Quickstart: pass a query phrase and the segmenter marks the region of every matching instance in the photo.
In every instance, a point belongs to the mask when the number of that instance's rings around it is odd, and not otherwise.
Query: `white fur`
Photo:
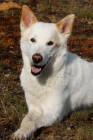
[[[33,132],[38,128],[42,127],[43,126],[48,126],[52,125],[55,121],[59,121],[63,119],[64,116],[68,115],[69,112],[72,111],[77,108],[85,105],[89,105],[90,106],[93,102],[93,63],[90,63],[82,59],[78,56],[67,51],[67,40],[68,36],[64,33],[60,33],[58,29],[55,25],[50,23],[37,22],[34,24],[23,32],[22,31],[21,40],[21,48],[22,52],[23,62],[24,63],[20,79],[21,79],[21,86],[23,87],[25,94],[26,101],[28,108],[28,113],[21,123],[21,125],[20,129],[16,131],[13,135],[14,138],[18,138],[20,140],[23,138],[25,139]],[[48,63],[41,73],[40,75],[36,76],[32,75],[31,72],[31,65],[29,64],[33,63],[32,59],[32,55],[36,53],[40,53],[43,57],[43,61],[39,63],[42,65]],[[51,46],[48,46],[47,44],[51,39],[55,43]],[[30,41],[31,38],[35,38],[36,42],[34,43]]]

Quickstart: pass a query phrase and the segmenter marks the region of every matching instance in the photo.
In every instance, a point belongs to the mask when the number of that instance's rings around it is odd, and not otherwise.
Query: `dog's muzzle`
[[[31,73],[36,76],[37,75],[39,75],[44,68],[48,62],[45,64],[41,66],[40,67],[39,63],[42,62],[43,58],[41,54],[35,53],[37,54],[35,54],[32,56],[33,64],[31,64]]]

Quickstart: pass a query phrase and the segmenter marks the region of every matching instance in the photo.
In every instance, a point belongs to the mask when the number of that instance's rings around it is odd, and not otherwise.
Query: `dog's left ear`
[[[68,38],[71,33],[72,29],[75,16],[74,14],[71,14],[67,16],[57,23],[56,26],[62,34],[63,34]]]
[[[24,30],[28,28],[35,23],[38,22],[35,16],[28,6],[24,5],[23,4],[22,11],[21,19],[21,23],[20,27],[21,25],[21,30]]]

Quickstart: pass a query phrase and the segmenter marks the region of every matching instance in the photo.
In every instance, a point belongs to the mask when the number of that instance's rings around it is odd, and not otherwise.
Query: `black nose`
[[[43,57],[39,54],[35,53],[37,54],[35,54],[32,56],[32,60],[36,63],[38,63],[42,61],[43,59]]]

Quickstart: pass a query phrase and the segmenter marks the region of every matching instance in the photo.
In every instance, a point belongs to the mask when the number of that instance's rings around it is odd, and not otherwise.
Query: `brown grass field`
[[[20,122],[27,112],[27,107],[25,102],[24,95],[23,91],[21,87],[19,78],[22,66],[22,60],[20,48],[20,24],[21,6],[25,4],[29,6],[35,14],[39,21],[48,22],[55,22],[55,23],[65,16],[69,14],[73,13],[77,16],[75,20],[72,34],[68,41],[68,50],[72,52],[77,54],[88,61],[93,61],[93,0],[77,0],[79,1],[73,0],[16,0],[9,3],[9,0],[6,0],[6,3],[3,3],[3,0],[1,0],[0,3],[0,140],[11,140],[10,135],[20,126]],[[28,139],[33,140],[93,140],[93,107],[83,109],[72,113],[65,119],[61,123],[57,123],[50,127],[44,127],[40,129]]]

